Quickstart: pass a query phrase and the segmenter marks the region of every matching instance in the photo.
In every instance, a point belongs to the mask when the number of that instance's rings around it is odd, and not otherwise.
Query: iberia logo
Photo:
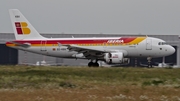
[[[27,27],[29,25],[25,22],[15,22],[15,26],[18,34],[24,34],[25,35],[30,34],[31,30]]]

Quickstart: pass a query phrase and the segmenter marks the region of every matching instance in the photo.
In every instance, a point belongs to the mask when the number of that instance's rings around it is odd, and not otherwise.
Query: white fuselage
[[[151,58],[157,57],[161,57],[171,55],[175,50],[172,46],[165,44],[161,44],[159,43],[164,43],[166,42],[162,40],[157,38],[147,37],[146,39],[137,44],[133,44],[117,45],[113,45],[101,44],[94,46],[96,45],[89,44],[89,45],[87,44],[83,46],[81,43],[82,47],[86,47],[88,49],[96,49],[104,51],[119,51],[124,53],[125,55],[125,57],[153,57]],[[42,46],[31,46],[27,48],[17,46],[12,48],[15,48],[31,52],[39,54],[41,54],[55,57],[68,58],[84,58],[83,54],[79,54],[78,52],[74,51],[69,51],[66,46],[58,46],[58,44],[55,44],[51,46],[47,46],[46,43],[49,40],[57,40],[59,39],[45,39],[47,40],[42,40],[41,45]],[[99,40],[104,39],[106,38],[71,38],[71,40]],[[68,39],[64,38],[64,39],[61,38],[60,40],[69,40],[69,37]],[[23,42],[26,43],[26,41]],[[114,38],[109,38],[112,39]],[[106,39],[108,39],[107,37]],[[114,39],[116,39],[115,37]]]

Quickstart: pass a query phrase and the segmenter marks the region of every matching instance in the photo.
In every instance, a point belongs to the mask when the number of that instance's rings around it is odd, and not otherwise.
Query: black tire
[[[94,63],[94,67],[99,67],[99,65],[96,61],[96,63]]]
[[[88,65],[88,67],[93,67],[94,63],[93,62],[89,62]]]

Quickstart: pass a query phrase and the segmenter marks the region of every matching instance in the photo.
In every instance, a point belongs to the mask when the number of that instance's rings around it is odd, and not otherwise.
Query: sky
[[[8,9],[19,9],[23,14],[35,28],[39,33],[72,33],[79,34],[91,33],[96,34],[100,33],[109,34],[131,34],[154,35],[180,35],[180,0],[0,0],[0,33],[13,33],[12,24],[11,25]]]

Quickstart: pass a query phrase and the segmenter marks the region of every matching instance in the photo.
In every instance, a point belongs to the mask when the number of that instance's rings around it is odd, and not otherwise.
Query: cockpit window
[[[158,45],[167,45],[167,43],[165,42],[159,42]]]

